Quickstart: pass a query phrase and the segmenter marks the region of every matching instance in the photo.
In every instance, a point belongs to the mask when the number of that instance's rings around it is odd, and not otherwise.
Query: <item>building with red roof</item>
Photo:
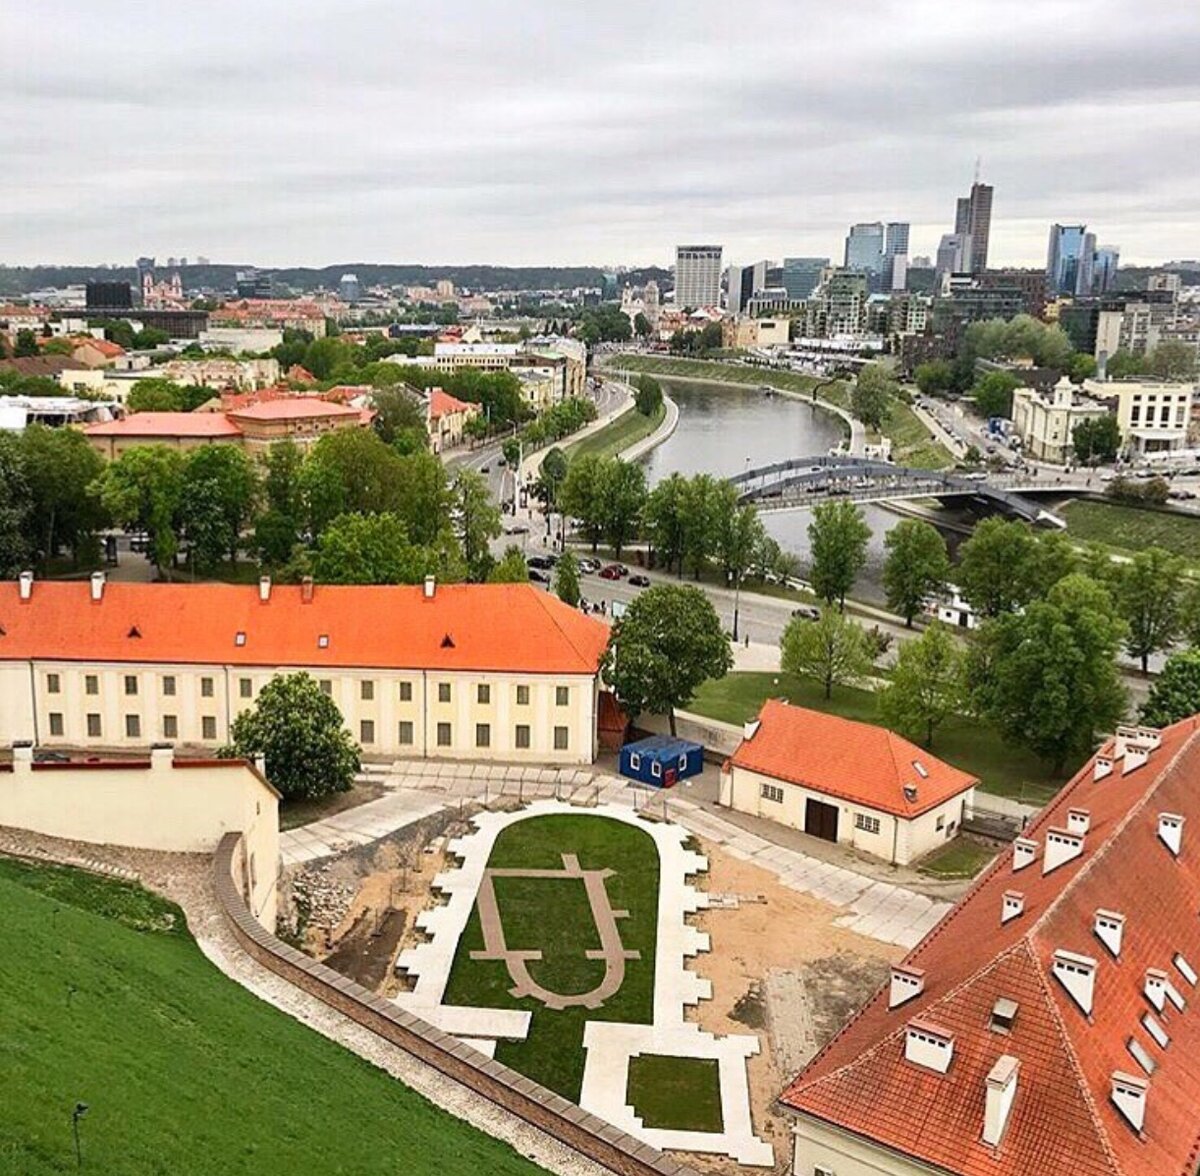
[[[254,585],[108,583],[100,572],[88,582],[38,582],[28,572],[17,582],[0,582],[0,741],[28,740],[67,747],[137,749],[161,739],[210,750],[228,742],[230,724],[278,673],[306,669],[338,704],[349,729],[367,754],[572,763],[590,763],[596,752],[600,660],[609,635],[606,626],[529,584],[396,586]]]
[[[795,1173],[951,1173],[963,1176],[1194,1176],[1200,1157],[1200,724],[1200,715],[1161,730],[1123,726],[893,972],[889,981],[784,1091],[780,1103],[795,1113]]]
[[[201,412],[140,412],[115,420],[86,426],[83,430],[89,441],[103,456],[111,460],[120,456],[124,451],[139,445],[162,444],[185,450],[212,443],[231,443],[241,445],[244,441],[242,430],[224,414]]]
[[[721,802],[732,808],[781,823],[826,840],[845,844],[897,864],[911,863],[954,837],[958,833],[978,779],[944,762],[887,729],[788,704],[781,700],[768,700],[755,721],[746,725],[745,738],[723,768]]]
[[[438,453],[463,443],[467,421],[478,416],[481,410],[479,405],[460,400],[439,387],[430,389],[428,400],[428,428],[433,452]]]

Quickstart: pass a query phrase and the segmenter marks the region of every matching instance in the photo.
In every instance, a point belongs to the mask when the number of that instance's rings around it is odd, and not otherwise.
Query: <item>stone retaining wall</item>
[[[213,860],[215,891],[238,944],[269,970],[451,1078],[621,1176],[697,1176],[696,1172],[589,1114],[576,1105],[421,1020],[277,939],[262,928],[246,908],[233,874],[241,833],[231,832],[222,838]]]

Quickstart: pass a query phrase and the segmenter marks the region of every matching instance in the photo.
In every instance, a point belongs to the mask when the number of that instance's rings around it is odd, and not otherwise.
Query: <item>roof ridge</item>
[[[588,659],[586,653],[580,649],[572,635],[568,632],[557,614],[557,610],[550,607],[549,600],[549,593],[544,593],[536,589],[531,583],[527,585],[515,585],[519,587],[526,587],[534,596],[543,610],[550,619],[577,657],[586,664]],[[563,608],[569,607],[563,602],[559,602]]]

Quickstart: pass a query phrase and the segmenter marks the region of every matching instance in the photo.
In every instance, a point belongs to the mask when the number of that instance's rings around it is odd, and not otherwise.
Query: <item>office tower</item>
[[[132,289],[128,282],[112,281],[93,281],[86,282],[85,304],[87,309],[129,309],[133,306]]]
[[[783,259],[782,274],[782,285],[786,289],[789,299],[801,300],[808,298],[820,283],[822,272],[829,267],[830,261],[829,257],[793,257]]]
[[[1050,231],[1046,270],[1048,286],[1053,294],[1071,296],[1077,293],[1081,274],[1081,261],[1085,246],[1085,238],[1090,237],[1085,225],[1069,225],[1053,224]],[[1090,261],[1085,268],[1090,272]]]
[[[770,262],[763,260],[751,265],[743,266],[733,265],[729,267],[727,278],[727,307],[732,313],[739,314],[745,311],[751,299],[768,286],[767,273]]]
[[[886,227],[885,242],[885,255],[890,256],[907,255],[909,251],[910,224],[905,222],[889,222]]]
[[[675,287],[675,304],[678,309],[709,307],[719,307],[722,271],[722,247],[718,245],[680,245],[676,250]]]
[[[885,228],[882,222],[853,224],[845,241],[844,264],[845,268],[861,272],[878,277],[883,271],[883,262],[885,242]]]
[[[956,233],[942,235],[936,255],[936,271],[938,275],[967,272],[967,257],[970,247],[970,238],[964,234]]]
[[[236,272],[235,282],[237,297],[247,299],[270,299],[272,292],[272,285],[270,276],[255,269],[250,269]]]
[[[907,274],[910,225],[905,222],[890,222],[886,225],[884,271],[885,286],[892,292],[905,290]]]
[[[955,225],[954,234],[965,237],[970,235],[971,215],[971,204],[970,197],[962,197],[957,199],[956,204]]]
[[[969,196],[958,198],[956,206],[954,235],[962,238],[963,242],[960,252],[958,272],[980,273],[987,269],[993,197],[993,187],[982,183],[977,180],[973,183]]]
[[[1096,250],[1093,263],[1093,279],[1092,292],[1097,295],[1108,293],[1114,290],[1115,286],[1120,254],[1119,247],[1102,246]]]
[[[339,295],[342,300],[348,303],[353,303],[358,301],[360,297],[360,284],[356,274],[348,273],[342,275],[339,281]]]

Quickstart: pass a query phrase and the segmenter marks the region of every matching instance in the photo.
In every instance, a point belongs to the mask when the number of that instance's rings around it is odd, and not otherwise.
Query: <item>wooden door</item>
[[[838,807],[809,797],[806,801],[805,824],[805,833],[836,843],[838,832]]]

